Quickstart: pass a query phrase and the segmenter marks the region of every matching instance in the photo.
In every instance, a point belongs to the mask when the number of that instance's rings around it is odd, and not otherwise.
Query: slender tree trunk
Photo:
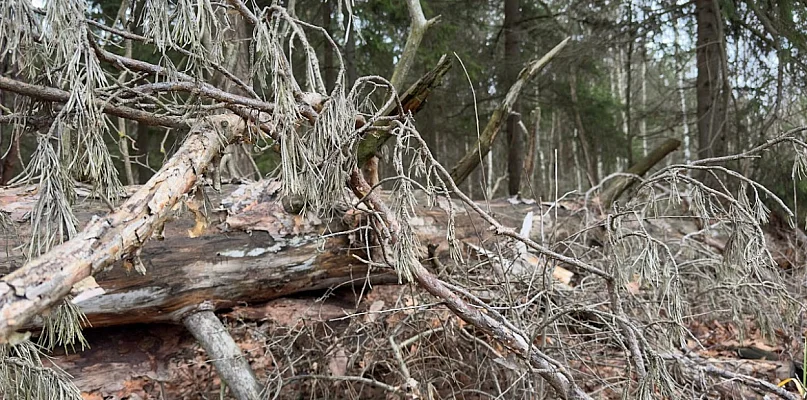
[[[641,45],[641,104],[640,127],[640,133],[642,137],[642,153],[643,157],[647,157],[648,153],[647,110],[647,63],[644,42]]]
[[[624,50],[620,48],[618,51],[616,61],[616,74],[617,86],[616,91],[619,102],[624,105],[620,110],[622,133],[624,137],[629,138],[628,117],[627,108],[627,101],[625,96],[627,92],[625,64],[623,60],[623,54]],[[629,139],[626,154],[626,159],[630,157],[632,150]],[[616,170],[621,170],[623,169],[620,164]]]
[[[689,124],[687,116],[687,108],[683,77],[684,73],[685,63],[681,61],[680,53],[680,49],[678,45],[678,28],[676,22],[675,36],[676,50],[676,70],[677,88],[679,93],[680,99],[682,119],[683,139],[683,150],[685,163],[692,161]]]
[[[582,175],[583,167],[580,162],[578,148],[578,144],[577,140],[572,140],[572,150],[574,163],[575,179],[575,189],[579,192],[583,192],[582,181]],[[578,140],[579,136],[578,130],[576,127],[574,130],[574,138]]]
[[[224,63],[227,70],[244,83],[245,88],[241,86],[222,74],[217,73],[214,79],[217,86],[228,92],[248,97],[254,97],[252,90],[253,82],[251,72],[250,46],[253,28],[239,12],[222,8],[218,10],[220,20],[229,24],[222,36],[224,40]],[[244,179],[256,179],[260,177],[260,171],[258,171],[248,147],[240,144],[231,144],[225,150],[218,167],[220,171],[225,173],[230,181],[240,181]]]
[[[628,30],[629,34],[628,47],[626,54],[625,71],[625,122],[624,124],[628,147],[627,161],[629,166],[633,164],[633,143],[632,120],[631,108],[632,76],[632,56],[634,48],[634,42],[633,13],[632,0],[629,0],[627,4],[628,22]]]
[[[519,68],[519,42],[518,21],[520,17],[520,7],[519,0],[505,0],[504,9],[505,62],[506,72],[506,86],[512,85],[516,81]],[[519,117],[515,115],[509,115],[506,127],[508,143],[508,195],[513,196],[519,194],[520,189],[524,155],[523,137],[518,126]],[[519,108],[518,101],[514,106],[513,111],[517,113]]]
[[[132,124],[123,118],[118,117],[118,124],[119,136],[118,143],[121,154],[121,158],[123,162],[127,185],[132,185],[136,184],[129,150],[130,144],[130,139],[129,135]],[[131,39],[125,39],[125,57],[132,58],[133,45]],[[122,85],[126,77],[126,72],[121,72],[118,80]],[[128,21],[123,24],[128,26]]]
[[[334,49],[327,40],[323,40],[323,66],[324,78],[326,89],[329,93],[333,90],[336,78],[336,67],[334,64]],[[333,36],[333,32],[331,20],[332,18],[332,0],[322,0],[321,6],[322,16],[322,26],[329,34]]]
[[[8,150],[6,155],[0,154],[0,186],[7,184],[11,180],[14,175],[14,171],[19,152],[19,134],[13,132],[13,128],[9,128],[10,134],[6,137],[10,138],[10,142],[7,146],[4,141],[0,142],[3,146],[0,151]],[[0,133],[2,133],[3,127],[0,127]]]
[[[19,147],[19,135],[15,133],[12,125],[8,124],[0,124],[0,186],[4,185],[12,178],[16,158]],[[5,91],[0,91],[0,105],[5,106],[7,101],[12,101],[14,96],[7,97]],[[0,65],[0,72],[7,74],[12,72],[8,65]],[[3,64],[10,64],[8,62]]]
[[[725,116],[722,75],[722,55],[719,25],[720,12],[716,0],[696,0],[697,32],[697,105],[698,127],[698,158],[707,158],[723,155],[726,148],[726,138],[724,130]]]
[[[493,155],[494,151],[492,147],[490,152],[488,152],[486,158],[487,173],[486,180],[487,186],[486,191],[488,198],[494,197],[495,193],[493,191],[495,178],[494,177],[494,160]]]
[[[357,78],[357,72],[355,60],[356,42],[355,34],[353,30],[352,24],[346,24],[346,29],[350,30],[348,34],[346,42],[344,45],[344,62],[345,62],[347,86],[351,87]]]
[[[135,155],[137,162],[137,166],[134,172],[136,181],[144,185],[151,177],[154,173],[152,169],[148,165],[151,140],[151,133],[147,125],[140,122],[133,123],[136,131],[135,148]],[[135,3],[134,16],[129,20],[134,21],[142,21],[146,0],[137,0]],[[138,23],[132,23],[131,28],[134,33],[142,35],[143,31],[142,25]]]
[[[532,190],[536,190],[535,179],[535,167],[539,144],[541,109],[539,106],[533,114],[535,119],[534,129],[531,133],[522,122],[520,126],[525,135],[528,135],[527,152],[524,162],[523,172],[525,172],[527,179],[527,184]]]
[[[547,166],[546,160],[548,155],[551,161],[552,148],[554,149],[555,124],[556,118],[556,114],[552,111],[550,119],[550,130],[542,147],[539,139],[539,148],[538,150],[541,182],[541,194],[547,194],[551,193],[551,188],[549,174],[551,166]]]
[[[592,154],[594,149],[593,145],[584,127],[581,114],[579,108],[577,92],[577,86],[576,71],[570,75],[570,93],[572,102],[573,114],[575,121],[577,131],[576,135],[580,142],[580,147],[583,157],[585,165],[585,169],[589,183],[593,186],[599,182],[597,166],[597,158],[595,154]]]

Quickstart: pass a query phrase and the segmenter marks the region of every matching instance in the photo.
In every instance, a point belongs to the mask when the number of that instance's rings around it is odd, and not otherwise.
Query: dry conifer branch
[[[147,44],[153,44],[153,40],[130,32],[111,27],[96,21],[87,19],[85,20],[87,24],[129,40],[135,40]],[[214,69],[236,84],[240,88],[255,98],[261,97],[248,85],[241,79],[219,64],[210,60],[206,60],[210,65]],[[196,59],[198,55],[191,52],[182,47],[172,44],[170,48],[188,57]],[[127,59],[129,57],[122,57],[121,60]],[[122,62],[118,67],[125,66]],[[183,74],[178,76],[187,75]]]
[[[537,369],[537,373],[547,381],[562,399],[591,399],[573,380],[570,373],[560,364],[529,343],[529,338],[520,335],[500,322],[472,307],[449,289],[420,263],[416,258],[409,263],[410,272],[419,285],[433,295],[443,300],[448,308],[464,320],[487,334],[507,348],[529,361]],[[351,188],[360,198],[367,197],[375,211],[383,215],[385,220],[392,226],[399,227],[400,223],[386,206],[375,194],[370,192],[370,186],[366,181],[359,170],[354,170],[349,183]],[[400,230],[391,230],[391,242],[399,241]]]
[[[157,114],[130,107],[111,104],[99,99],[94,102],[101,107],[103,111],[111,115],[144,123],[148,125],[152,125],[170,127],[187,127],[188,123],[181,118],[177,117]],[[4,76],[0,76],[0,89],[45,101],[49,101],[62,103],[66,103],[71,97],[69,92],[54,88],[35,85],[12,79]]]

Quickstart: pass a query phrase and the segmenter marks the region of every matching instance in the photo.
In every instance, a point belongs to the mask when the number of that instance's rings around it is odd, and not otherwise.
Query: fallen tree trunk
[[[621,175],[614,178],[614,179],[601,194],[601,202],[606,209],[610,209],[611,205],[628,189],[639,180],[639,177],[645,174],[668,154],[674,151],[680,146],[681,142],[676,139],[668,139],[657,147],[648,155],[625,171],[625,175]]]
[[[246,303],[258,303],[292,294],[353,284],[360,286],[370,283],[398,283],[398,278],[392,270],[368,266],[360,259],[367,259],[364,245],[349,235],[333,235],[325,239],[320,238],[321,232],[338,232],[358,228],[354,213],[328,222],[287,212],[279,195],[279,182],[263,181],[251,185],[227,186],[221,195],[205,186],[208,201],[217,212],[210,214],[206,229],[201,229],[193,213],[167,216],[161,240],[148,240],[134,258],[126,258],[94,276],[104,294],[77,302],[94,327],[140,323],[175,322],[203,301],[209,301],[217,311]],[[423,246],[437,245],[437,254],[448,260],[445,230],[447,215],[443,209],[422,207],[412,224]],[[493,233],[481,228],[483,222],[474,214],[457,211],[455,219],[458,240],[480,247]],[[0,191],[0,211],[10,212],[13,219],[21,219],[36,200],[35,193],[21,189]],[[491,204],[504,221],[515,227],[532,207],[501,202]],[[81,201],[76,215],[84,224],[106,211],[104,203]],[[18,250],[0,259],[0,272],[9,272],[21,265],[24,259]],[[27,226],[20,224],[17,231],[19,243],[7,242],[6,247],[11,248],[25,240]],[[135,272],[132,266],[141,262],[146,271],[145,275]],[[38,326],[41,321],[33,320],[27,327]]]

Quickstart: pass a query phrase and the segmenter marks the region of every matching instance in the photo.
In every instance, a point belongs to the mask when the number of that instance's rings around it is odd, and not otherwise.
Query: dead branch
[[[419,285],[433,295],[443,300],[448,308],[465,321],[489,335],[495,340],[518,355],[530,361],[532,365],[539,370],[535,371],[546,380],[556,391],[562,399],[592,399],[572,379],[571,374],[560,364],[529,343],[529,339],[508,327],[504,321],[499,321],[477,309],[472,307],[447,287],[421,264],[419,260],[412,260],[410,271]],[[369,191],[370,186],[364,179],[360,171],[356,169],[352,172],[349,184],[354,193],[361,199],[366,199],[368,204],[386,220],[392,244],[398,239],[400,224],[384,203],[375,192]]]
[[[221,378],[227,385],[238,400],[256,400],[260,398],[261,388],[256,379],[253,372],[238,346],[230,335],[225,327],[212,311],[212,307],[202,304],[199,311],[191,313],[182,319],[183,323],[205,350]]]
[[[153,83],[132,88],[132,91],[146,94],[154,92],[169,91],[179,91],[195,93],[216,100],[225,102],[229,104],[240,105],[271,113],[274,109],[274,104],[268,103],[259,99],[237,95],[219,89],[210,84],[194,80],[191,76],[178,72],[175,75],[185,82],[163,82]],[[165,75],[169,74],[163,67],[142,61],[120,56],[96,47],[96,53],[100,59],[109,62],[114,66],[121,69],[129,69],[157,75]]]
[[[490,150],[495,139],[508,117],[524,85],[564,48],[571,38],[566,38],[541,58],[528,64],[519,74],[518,78],[509,90],[503,102],[494,112],[479,139],[451,171],[451,176],[458,186],[465,181],[481,160]]]
[[[172,127],[188,127],[188,123],[180,117],[161,115],[125,106],[114,105],[100,99],[95,101],[97,105],[103,108],[104,112],[115,116],[140,122],[149,125]],[[70,93],[59,89],[30,84],[9,78],[4,76],[0,76],[0,89],[41,100],[54,102],[65,103],[70,99]]]
[[[643,175],[659,162],[668,154],[674,151],[679,147],[681,142],[676,139],[668,139],[656,148],[644,158],[629,168],[625,173],[630,175],[621,175],[616,177],[613,182],[609,183],[607,187],[600,196],[603,207],[610,209],[611,205],[617,199],[638,180],[638,177]]]
[[[766,381],[750,376],[725,370],[717,367],[696,356],[692,355],[689,357],[678,354],[666,354],[661,357],[678,362],[688,370],[697,373],[699,372],[741,383],[743,385],[747,386],[764,393],[771,393],[788,400],[797,400],[802,398],[789,392],[783,388]]]
[[[424,15],[421,7],[420,0],[406,0],[409,11],[411,24],[406,43],[390,80],[395,88],[401,88],[414,60],[421,41],[429,27],[439,21],[439,16],[427,20]]]
[[[451,67],[451,63],[444,54],[434,68],[424,75],[407,90],[401,97],[402,111],[396,106],[389,110],[381,114],[384,116],[390,116],[410,113],[415,114],[424,106],[425,102],[431,91],[440,85],[443,76],[445,76]],[[375,155],[392,135],[389,131],[382,130],[369,132],[362,140],[359,144],[357,150],[357,157],[358,165],[364,165],[369,159]]]

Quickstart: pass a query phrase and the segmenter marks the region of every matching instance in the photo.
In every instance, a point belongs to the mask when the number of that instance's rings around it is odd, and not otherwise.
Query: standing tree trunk
[[[540,140],[540,127],[541,109],[539,106],[533,114],[535,119],[534,125],[534,129],[531,133],[522,122],[520,126],[523,133],[528,136],[527,147],[527,154],[525,158],[523,170],[524,170],[527,178],[527,184],[530,190],[534,191],[540,186],[536,186],[535,177],[535,166]]]
[[[326,89],[329,93],[332,91],[335,85],[336,77],[336,67],[334,64],[334,49],[327,40],[323,40],[323,70],[324,74],[323,76]],[[332,1],[326,0],[322,0],[321,8],[322,14],[322,27],[327,31],[329,35],[333,36],[333,32],[331,20],[332,8]]]
[[[238,11],[221,8],[218,12],[218,18],[226,28],[222,34],[225,68],[235,77],[240,79],[241,83],[237,83],[223,74],[217,72],[214,76],[215,85],[225,91],[247,97],[258,98],[253,89],[252,66],[250,55],[250,46],[254,27]],[[229,181],[240,181],[244,179],[260,179],[260,172],[253,160],[248,146],[238,143],[227,146],[217,168],[226,175]]]
[[[642,156],[647,158],[648,152],[648,142],[647,119],[647,67],[646,48],[643,40],[640,47],[641,55],[641,103],[640,126],[640,134],[642,137]]]
[[[348,31],[346,34],[346,41],[344,44],[344,57],[346,80],[347,87],[351,87],[357,78],[357,72],[355,59],[356,47],[356,39],[353,30],[353,24],[345,22],[345,27]]]
[[[628,1],[627,6],[627,19],[629,38],[625,61],[625,82],[624,89],[625,97],[624,114],[625,114],[623,126],[624,126],[628,146],[627,165],[633,165],[633,140],[631,104],[632,94],[632,59],[634,48],[634,39],[633,12],[632,1]]]
[[[519,0],[505,0],[504,8],[505,64],[505,76],[506,86],[512,85],[516,81],[519,68],[519,43],[518,20],[520,16],[520,9]],[[519,120],[518,115],[508,115],[506,128],[508,143],[508,194],[512,196],[519,195],[524,156],[523,151],[523,137],[518,126]],[[517,114],[519,106],[517,102],[512,110]]]
[[[577,137],[580,142],[581,152],[583,156],[585,165],[584,167],[587,174],[587,179],[592,187],[599,183],[597,164],[597,159],[596,155],[592,154],[594,147],[585,129],[579,107],[577,92],[577,72],[573,71],[570,75],[570,95],[572,103],[572,109],[577,131]]]
[[[726,148],[726,137],[724,129],[725,117],[724,96],[722,78],[722,39],[719,28],[720,11],[716,0],[696,0],[697,34],[697,107],[698,129],[698,155],[700,159],[724,155]]]
[[[674,31],[675,32],[676,54],[676,72],[677,88],[680,98],[683,134],[683,150],[685,163],[689,163],[692,159],[690,148],[690,130],[687,115],[687,108],[684,84],[684,72],[685,64],[680,53],[679,38],[678,40],[679,33],[677,21]]]

